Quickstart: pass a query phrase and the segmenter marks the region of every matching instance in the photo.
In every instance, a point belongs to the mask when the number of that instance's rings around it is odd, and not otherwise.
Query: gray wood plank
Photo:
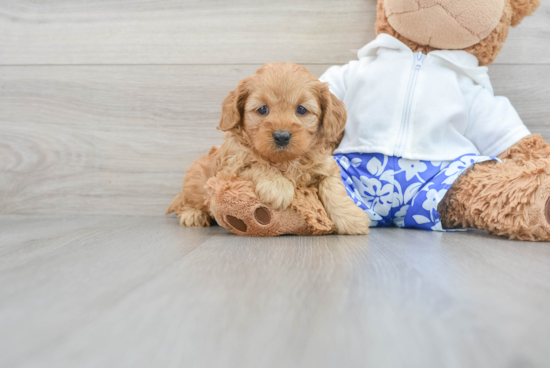
[[[359,49],[375,37],[374,31],[376,0],[290,0],[268,1],[239,0],[227,1],[213,0],[201,1],[155,0],[140,1],[61,0],[44,2],[28,0],[5,0],[0,3],[0,64],[8,65],[79,64],[234,64],[282,61],[329,64],[344,63],[353,58],[353,50]],[[515,63],[544,64],[550,63],[550,52],[547,41],[550,37],[550,3],[544,1],[541,9],[520,27],[512,31],[504,51],[497,62],[506,64]]]
[[[45,213],[50,211],[125,214],[160,214],[180,185],[183,171],[211,146],[222,142],[222,135],[216,129],[223,99],[237,84],[239,79],[251,74],[258,66],[124,67],[15,67],[0,68],[0,126],[3,133],[0,137],[0,187],[3,193],[0,197],[2,213]]]
[[[216,130],[222,100],[240,79],[252,74],[260,65],[235,66],[142,66],[0,67],[0,214],[41,214],[64,213],[152,215],[164,213],[166,206],[179,189],[184,171],[211,146],[222,142],[222,134]],[[550,140],[550,66],[495,65],[490,69],[496,92],[508,96],[530,128]],[[321,75],[328,65],[307,65],[317,75]]]
[[[496,95],[499,95],[508,97],[520,115],[524,122],[533,133],[540,133],[548,141],[550,141],[550,70],[549,66],[528,65],[494,65],[489,68],[491,78]]]
[[[507,241],[478,232],[462,233],[440,233],[393,229],[375,229],[367,237],[288,237],[257,239],[236,237],[219,228],[203,229],[181,229],[174,219],[158,217],[0,217],[0,243],[7,238],[13,246],[20,236],[19,251],[3,255],[0,273],[0,365],[14,367],[149,367],[153,366],[174,367],[404,367],[545,367],[549,359],[550,319],[547,312],[550,307],[550,245]]]
[[[0,355],[0,367],[12,366],[12,358],[30,356],[36,350],[47,349],[80,327],[92,323],[107,305],[122,299],[140,285],[144,284],[194,250],[222,228],[206,231],[202,229],[181,229],[173,219],[140,217],[72,217],[48,219],[40,217],[30,218],[13,217],[0,219],[0,282],[2,291],[0,297]],[[30,329],[21,328],[22,323]],[[25,311],[24,304],[31,308]],[[34,343],[28,344],[30,338]]]

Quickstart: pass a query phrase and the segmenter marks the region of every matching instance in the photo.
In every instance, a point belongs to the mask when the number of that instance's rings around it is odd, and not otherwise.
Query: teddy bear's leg
[[[550,158],[550,147],[538,136],[531,136],[524,139],[500,156],[504,161],[501,163],[493,161],[477,164],[457,180],[447,194],[438,209],[441,217],[443,228],[449,229],[467,227],[485,229],[495,234],[505,236],[513,239],[533,241],[550,241]]]
[[[263,237],[289,234],[298,235],[320,235],[332,232],[332,224],[323,223],[324,218],[330,222],[326,216],[314,215],[315,209],[310,206],[301,213],[293,207],[282,211],[274,210],[260,203],[255,194],[251,182],[239,180],[222,180],[218,178],[211,178],[208,183],[208,189],[211,195],[208,203],[211,214],[219,224],[238,235]],[[309,223],[313,220],[317,221],[313,226]]]

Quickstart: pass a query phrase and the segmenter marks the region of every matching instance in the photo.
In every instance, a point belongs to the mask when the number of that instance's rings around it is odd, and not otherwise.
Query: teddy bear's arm
[[[513,145],[531,134],[508,99],[500,96],[494,96],[492,92],[480,86],[476,86],[469,94],[473,98],[470,102],[471,106],[469,112],[469,124],[464,135],[469,140],[476,146],[481,155],[488,156],[498,156]]]
[[[319,79],[321,81],[329,84],[330,92],[334,94],[337,98],[343,101],[347,92],[348,80],[354,68],[354,64],[358,63],[357,61],[353,62],[353,61],[343,66],[333,66],[328,69]]]
[[[541,159],[546,159],[550,158],[550,144],[544,141],[541,135],[535,134],[536,135],[531,135],[524,138],[512,146],[498,157],[502,160],[511,160],[522,165],[529,161],[535,162]]]

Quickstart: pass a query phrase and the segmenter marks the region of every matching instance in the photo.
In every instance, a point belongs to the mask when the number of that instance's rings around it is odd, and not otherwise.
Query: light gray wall
[[[148,1],[62,0],[37,2],[28,0],[3,0],[0,4],[0,214],[95,214],[162,215],[172,197],[178,192],[185,169],[212,145],[222,142],[221,133],[216,130],[222,99],[238,82],[266,62],[285,61],[302,63],[319,76],[329,65],[345,63],[355,58],[354,52],[374,38],[375,0],[199,1],[152,0]],[[508,96],[532,131],[550,138],[550,3],[546,0],[537,14],[512,31],[503,52],[490,70],[496,93]]]

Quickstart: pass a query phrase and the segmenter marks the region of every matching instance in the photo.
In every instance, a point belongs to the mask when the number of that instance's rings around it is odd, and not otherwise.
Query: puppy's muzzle
[[[291,137],[291,133],[285,130],[279,130],[275,132],[274,131],[273,136],[276,145],[280,148],[284,148],[285,147],[289,144]]]

